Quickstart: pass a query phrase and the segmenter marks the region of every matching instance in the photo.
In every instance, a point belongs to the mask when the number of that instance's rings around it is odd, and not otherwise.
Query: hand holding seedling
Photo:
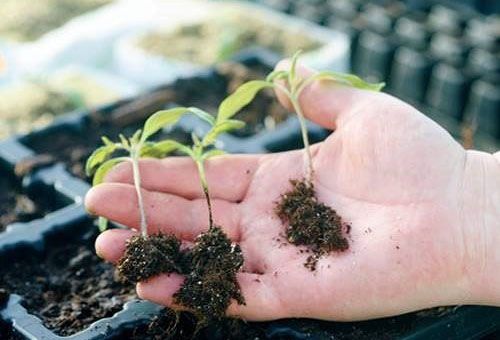
[[[341,320],[356,320],[396,314],[439,305],[478,303],[500,305],[500,278],[497,273],[500,256],[500,201],[500,157],[473,151],[466,151],[441,128],[412,107],[388,95],[315,81],[305,87],[298,101],[305,117],[335,132],[323,142],[312,146],[310,151],[314,173],[313,181],[318,199],[335,209],[351,227],[348,250],[320,257],[313,273],[303,266],[309,254],[284,241],[284,225],[274,212],[275,203],[290,186],[289,180],[304,176],[303,150],[277,154],[222,156],[208,161],[205,166],[206,179],[210,185],[214,222],[223,227],[229,237],[240,245],[245,259],[244,272],[237,275],[247,305],[231,304],[227,313],[251,320],[264,320],[288,317],[306,317]],[[139,163],[144,203],[150,233],[161,231],[178,235],[188,246],[200,232],[208,229],[205,195],[197,180],[198,168],[188,157],[162,160],[147,159]],[[125,162],[107,175],[105,183],[91,190],[86,199],[87,208],[94,213],[138,229],[140,218],[131,165]],[[138,284],[138,293],[143,298],[172,306],[172,296],[183,282],[183,276],[172,274],[159,276]],[[114,263],[124,254],[125,242],[137,231],[114,229],[101,234],[96,243],[98,254]],[[278,65],[278,70],[289,70],[287,62]],[[300,68],[296,71],[306,76],[310,71]],[[280,94],[283,103],[291,109],[290,103]]]

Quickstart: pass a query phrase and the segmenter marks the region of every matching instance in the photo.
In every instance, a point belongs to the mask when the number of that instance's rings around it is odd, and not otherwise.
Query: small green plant
[[[86,167],[86,174],[93,177],[93,186],[97,185],[102,183],[106,174],[117,164],[128,161],[132,163],[134,186],[136,191],[140,216],[140,229],[143,237],[147,237],[147,222],[141,190],[141,177],[139,169],[139,159],[145,157],[162,158],[175,151],[185,154],[191,157],[197,165],[201,183],[209,208],[209,217],[210,227],[214,226],[213,221],[209,191],[204,166],[205,160],[225,152],[214,147],[217,137],[224,132],[243,127],[245,123],[238,120],[231,119],[232,113],[223,111],[215,118],[210,114],[200,109],[193,107],[178,107],[170,109],[159,111],[147,119],[142,130],[138,130],[129,138],[119,134],[120,142],[112,142],[108,137],[101,137],[104,145],[96,149],[87,160]],[[157,142],[152,142],[148,140],[157,132],[163,128],[173,126],[183,115],[188,113],[194,114],[211,125],[211,128],[201,140],[193,133],[192,135],[193,146],[189,147],[174,140],[164,140]],[[99,229],[103,232],[107,227],[107,219],[99,216]],[[119,151],[124,151],[129,155],[118,157],[111,157]]]
[[[238,120],[230,119],[239,111],[225,105],[223,101],[218,109],[218,113],[216,117],[200,109],[192,107],[188,109],[194,114],[209,124],[210,128],[201,139],[196,134],[192,133],[192,139],[193,143],[191,147],[179,143],[174,141],[167,141],[175,144],[177,151],[190,157],[196,164],[201,185],[208,205],[209,219],[209,228],[212,229],[214,225],[213,220],[212,207],[210,197],[209,188],[206,176],[205,167],[205,161],[215,156],[224,154],[225,152],[215,147],[216,140],[220,134],[245,127],[245,122]]]
[[[290,70],[275,70],[268,75],[265,80],[253,80],[243,84],[232,94],[224,100],[221,106],[224,106],[226,111],[230,111],[233,115],[251,102],[260,90],[267,88],[272,88],[278,90],[288,97],[291,103],[300,123],[302,137],[304,146],[305,156],[306,182],[311,183],[314,172],[310,150],[310,145],[307,131],[306,120],[299,102],[299,98],[303,90],[314,81],[321,80],[330,80],[345,85],[367,90],[380,91],[385,84],[381,83],[374,84],[366,82],[355,75],[350,74],[346,74],[330,71],[322,71],[314,74],[306,78],[301,77],[296,71],[297,63],[301,51],[298,51],[292,58]],[[281,79],[284,82],[274,82]]]
[[[138,203],[140,214],[140,228],[142,236],[147,237],[147,222],[141,190],[141,177],[139,169],[139,159],[145,157],[161,158],[176,150],[178,142],[168,140],[156,142],[152,142],[148,140],[157,132],[165,127],[172,126],[186,113],[189,112],[189,108],[181,107],[171,109],[158,111],[146,120],[143,129],[135,132],[132,137],[128,138],[120,134],[119,136],[120,142],[112,142],[108,137],[101,137],[104,145],[96,149],[87,160],[85,171],[88,177],[93,176],[93,186],[97,185],[102,183],[106,174],[116,165],[123,162],[131,162],[133,170],[133,175],[134,185],[137,195]],[[102,231],[106,229],[108,221],[104,217],[99,217],[99,229]],[[127,153],[129,156],[111,157],[119,151]]]

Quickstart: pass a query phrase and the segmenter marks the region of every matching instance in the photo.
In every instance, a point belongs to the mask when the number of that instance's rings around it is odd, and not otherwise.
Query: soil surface
[[[79,240],[69,240],[59,236],[55,244],[48,244],[48,250],[42,254],[27,250],[10,255],[21,258],[0,265],[0,287],[11,293],[15,293],[23,297],[23,306],[31,313],[42,319],[44,325],[59,335],[66,336],[80,331],[99,319],[111,316],[122,309],[124,303],[136,297],[134,286],[121,283],[115,279],[113,265],[104,262],[95,255],[93,245],[96,236],[95,227],[86,225],[87,230],[91,228],[91,232]]]
[[[42,217],[49,212],[56,209],[56,203],[45,198],[50,195],[44,195],[45,197],[38,195],[33,199],[23,192],[17,180],[12,177],[0,172],[0,233],[10,224],[17,222],[27,222]]]
[[[307,258],[305,265],[309,270],[314,271],[319,257],[334,251],[341,252],[347,250],[349,247],[348,239],[343,236],[343,230],[348,228],[339,215],[331,208],[316,199],[314,186],[308,183],[304,180],[291,180],[292,189],[281,196],[280,200],[275,207],[275,211],[284,224],[288,225],[286,231],[286,237],[291,244],[308,247],[313,253]]]
[[[127,243],[126,252],[119,262],[117,268],[121,278],[128,282],[135,283],[142,281],[162,273],[182,273],[186,271],[185,258],[184,254],[180,250],[181,243],[176,237],[168,235],[159,234],[157,235],[151,235],[147,238],[138,235],[131,238]]]

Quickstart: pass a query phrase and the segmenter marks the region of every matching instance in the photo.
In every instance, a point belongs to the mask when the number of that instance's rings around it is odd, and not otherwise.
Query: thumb
[[[377,103],[386,95],[372,91],[358,89],[330,81],[314,81],[301,92],[299,99],[299,103],[305,116],[312,121],[328,129],[336,129],[350,116],[369,103],[372,105]],[[276,94],[281,104],[289,110],[294,110],[287,96],[277,88]],[[297,74],[304,78],[308,77],[316,72],[302,65],[297,65]],[[278,70],[290,70],[291,62],[288,58],[279,62],[275,69]]]

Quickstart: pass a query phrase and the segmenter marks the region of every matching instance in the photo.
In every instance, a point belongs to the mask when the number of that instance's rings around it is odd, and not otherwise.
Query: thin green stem
[[[310,149],[310,145],[307,128],[306,121],[301,107],[298,101],[297,96],[292,94],[290,97],[290,100],[294,109],[297,114],[300,124],[302,137],[304,145],[304,149],[306,157],[305,159],[306,181],[311,185],[314,174],[314,170],[312,161],[312,157]]]
[[[140,174],[138,161],[141,148],[141,143],[132,147],[131,152],[131,158],[133,169],[133,174],[134,184],[137,196],[140,215],[140,227],[141,233],[144,238],[147,238],[148,234],[147,229],[147,223],[142,194],[141,189],[141,178]]]
[[[301,107],[298,100],[300,94],[301,88],[300,86],[298,90],[290,92],[286,87],[279,84],[275,83],[274,86],[284,93],[289,99],[297,115],[299,120],[304,147],[305,156],[304,161],[304,166],[306,173],[306,180],[309,184],[313,182],[312,181],[314,175],[314,171],[312,161],[312,156],[310,150],[310,145],[307,130],[306,120]]]
[[[200,159],[195,159],[197,165],[201,183],[207,203],[208,207],[209,221],[209,228],[212,229],[214,224],[213,223],[213,218],[211,201],[208,188],[208,183],[206,177],[204,166],[204,161]]]

